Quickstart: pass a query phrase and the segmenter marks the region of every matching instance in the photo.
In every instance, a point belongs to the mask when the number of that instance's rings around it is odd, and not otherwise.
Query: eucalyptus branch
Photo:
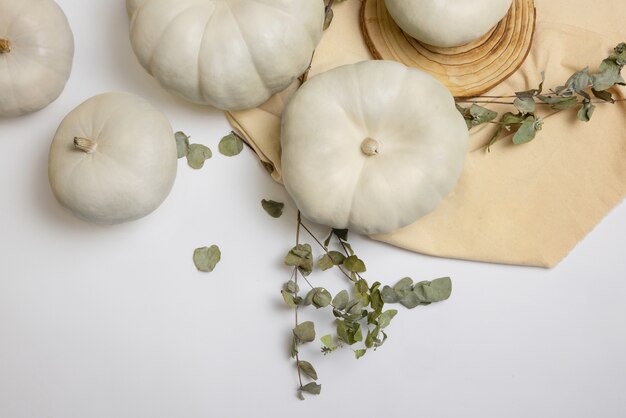
[[[299,354],[296,349],[295,354],[296,365],[299,384],[299,393],[300,395],[303,387],[303,382],[301,368],[301,364]],[[295,285],[294,294],[297,299],[298,297],[298,278],[299,274],[298,267],[294,267],[294,271],[293,276]],[[296,248],[299,244],[300,236],[301,215],[299,211],[297,216],[298,226],[296,232]],[[295,316],[295,329],[297,329],[299,325],[299,320],[298,316],[299,306],[296,306],[294,310]]]
[[[370,350],[375,350],[384,344],[388,337],[385,330],[399,311],[392,309],[384,309],[385,305],[391,303],[399,303],[408,308],[412,308],[448,299],[451,292],[451,283],[449,278],[438,279],[431,282],[414,283],[410,278],[405,278],[393,287],[386,286],[381,289],[381,283],[377,282],[370,286],[360,273],[366,272],[366,265],[355,253],[348,241],[348,231],[333,229],[323,243],[303,222],[299,211],[297,221],[296,244],[285,257],[285,264],[294,268],[290,280],[284,284],[281,293],[287,306],[294,309],[295,322],[291,350],[298,372],[298,397],[304,399],[304,393],[317,394],[321,393],[321,385],[317,383],[318,375],[312,364],[301,359],[299,347],[316,339],[315,325],[312,321],[300,322],[299,315],[301,307],[312,306],[318,309],[329,308],[336,322],[336,333],[320,337],[322,354],[328,354],[344,346],[354,347],[353,351],[357,359],[363,356]],[[316,264],[319,269],[324,271],[335,267],[352,282],[351,288],[340,291],[333,297],[329,291],[322,287],[314,287],[307,277],[313,273]],[[323,251],[323,256],[314,264],[312,246],[301,242],[301,231],[306,232]],[[299,296],[299,279],[305,280],[311,288],[304,298]],[[264,209],[271,215],[275,215],[277,207],[282,204],[275,201],[273,205],[264,204]],[[336,247],[344,252],[331,250],[330,245],[334,238]],[[314,381],[304,384],[305,375]]]
[[[541,74],[542,80],[537,89],[533,89],[516,93],[509,96],[480,96],[470,99],[457,99],[457,108],[466,121],[468,129],[487,123],[497,124],[498,126],[487,146],[487,151],[498,139],[512,135],[512,142],[517,145],[528,143],[533,140],[541,129],[546,118],[560,112],[574,108],[578,108],[577,119],[586,123],[590,121],[598,104],[613,104],[626,101],[626,99],[615,99],[610,90],[618,86],[626,86],[626,81],[621,77],[621,72],[626,63],[626,43],[620,43],[607,58],[603,60],[597,73],[591,75],[588,67],[575,73],[561,86],[551,89],[549,94],[543,94],[544,73]],[[496,112],[479,104],[497,104],[514,106],[516,113],[510,111],[500,115]],[[541,117],[535,113],[538,106],[547,107],[555,111],[547,116]],[[470,103],[471,107],[463,107],[458,103]],[[514,101],[505,101],[501,99],[514,98]],[[592,101],[592,95],[597,99]]]

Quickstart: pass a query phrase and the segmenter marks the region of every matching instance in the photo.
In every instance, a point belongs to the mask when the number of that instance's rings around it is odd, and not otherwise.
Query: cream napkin
[[[373,236],[378,240],[417,252],[437,256],[500,263],[552,267],[562,260],[571,250],[626,194],[626,103],[599,104],[590,123],[577,122],[575,111],[567,111],[547,118],[536,140],[526,145],[514,146],[507,140],[500,141],[487,153],[484,147],[494,127],[486,126],[472,134],[464,173],[455,191],[433,212],[410,226],[390,234]],[[521,68],[511,77],[488,94],[502,95],[537,87],[542,69],[546,72],[546,88],[561,85],[572,73],[589,65],[593,72],[615,45],[626,39],[626,24],[623,20],[623,0],[603,0],[590,7],[586,0],[536,0],[537,26],[531,53]],[[360,30],[360,0],[348,0],[334,6],[335,18],[316,51],[311,71],[313,75],[340,65],[371,59]],[[295,82],[288,90],[275,96],[259,108],[226,114],[234,128],[247,140],[270,170],[273,178],[280,182],[280,115],[285,103],[298,87]]]

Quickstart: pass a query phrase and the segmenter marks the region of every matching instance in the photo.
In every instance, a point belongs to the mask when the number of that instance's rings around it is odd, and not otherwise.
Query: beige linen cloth
[[[510,138],[499,141],[488,154],[484,148],[494,126],[487,126],[472,133],[464,173],[454,192],[432,213],[403,229],[372,238],[417,252],[436,256],[510,264],[552,267],[562,260],[572,249],[626,195],[626,103],[599,104],[590,123],[576,121],[576,111],[570,110],[547,118],[536,140],[521,147],[510,145]],[[540,80],[540,71],[546,70],[546,88],[562,85],[572,73],[589,65],[593,72],[618,42],[626,41],[626,23],[623,12],[624,0],[602,0],[591,4],[586,0],[536,0],[537,26],[532,50],[522,67],[511,77],[488,94],[503,95],[536,87]],[[360,0],[348,0],[334,6],[335,18],[317,50],[312,65],[311,75],[345,64],[371,59],[359,26]],[[249,142],[272,173],[274,179],[280,182],[280,115],[286,101],[297,88],[296,83],[286,91],[275,96],[257,109],[228,113],[231,124]],[[621,90],[617,96],[623,98]]]

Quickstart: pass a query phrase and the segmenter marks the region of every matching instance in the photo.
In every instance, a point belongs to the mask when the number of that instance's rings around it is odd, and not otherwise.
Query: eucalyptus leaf
[[[538,95],[538,99],[545,103],[550,104],[550,107],[555,110],[565,110],[577,105],[579,100],[574,96],[564,96],[566,97],[559,96],[555,96],[557,97]]]
[[[330,305],[332,298],[331,294],[325,289],[320,287],[313,290],[313,294],[312,301],[313,304],[317,309],[324,308]]]
[[[365,355],[367,351],[366,349],[356,349],[358,350],[354,350],[355,356],[357,360],[359,359]]]
[[[244,146],[243,142],[236,134],[232,133],[222,138],[218,146],[219,151],[222,155],[230,157],[240,154]]]
[[[345,309],[349,301],[349,295],[347,291],[343,290],[338,293],[337,293],[335,297],[332,301],[332,305],[337,309],[341,310]]]
[[[186,134],[181,131],[175,133],[175,138],[177,146],[177,151],[178,157],[179,159],[187,156],[189,149],[189,138]]]
[[[293,333],[300,343],[305,343],[311,342],[315,340],[315,334],[314,323],[310,321],[307,321],[300,324],[293,329]]]
[[[531,113],[535,111],[536,109],[536,104],[533,98],[531,97],[519,98],[519,97],[514,100],[514,105],[519,112],[524,113]]]
[[[371,330],[368,330],[368,332],[364,342],[366,348],[372,348],[374,345],[375,340],[375,336]]]
[[[338,320],[336,330],[337,328],[337,335],[340,340],[348,344],[351,344],[351,340],[349,335],[348,333],[348,329],[346,325],[346,322],[342,320]]]
[[[421,304],[421,300],[415,292],[411,290],[412,291],[407,291],[403,294],[400,296],[399,301],[402,305],[409,309],[413,309]]]
[[[394,309],[391,309],[384,312],[379,316],[378,321],[380,328],[385,328],[390,324],[392,319],[397,315],[398,311]]]
[[[295,293],[299,292],[299,287],[295,281],[291,280],[289,282],[285,283],[284,288],[287,291],[291,293]]]
[[[290,349],[291,357],[294,358],[298,355],[299,351],[298,352],[297,342],[297,338],[294,336],[291,340],[291,344]]]
[[[498,113],[482,106],[476,104],[472,104],[470,108],[464,108],[457,104],[457,108],[464,118],[469,129],[482,124],[487,123],[497,118]]]
[[[598,91],[604,91],[612,87],[617,84],[620,84],[623,80],[620,75],[621,70],[621,66],[617,63],[615,59],[609,58],[603,61],[599,68],[599,72],[592,77],[593,88]]]
[[[327,254],[326,254],[319,260],[318,264],[319,268],[323,271],[329,270],[335,266],[331,257]]]
[[[191,144],[188,151],[187,156],[188,165],[194,169],[201,169],[204,165],[205,161],[211,158],[212,154],[211,150],[207,147],[201,144]]]
[[[578,120],[585,122],[589,122],[596,108],[596,106],[592,104],[589,100],[585,100],[582,106],[578,112],[577,115]]]
[[[291,249],[284,259],[285,264],[289,266],[297,267],[303,275],[307,276],[312,272],[313,268],[312,250],[309,244],[299,244]]]
[[[377,289],[375,290],[370,292],[370,302],[371,308],[375,311],[381,310],[384,304],[381,294],[381,291]]]
[[[433,303],[442,301],[447,300],[451,296],[452,288],[452,283],[449,277],[443,277],[424,284],[422,287],[424,291],[426,298],[428,302]]]
[[[343,254],[337,251],[330,251],[328,254],[330,257],[334,265],[337,266],[343,265],[344,262],[346,258]]]
[[[333,234],[342,241],[346,242],[348,239],[348,233],[349,233],[348,229],[333,229]]]
[[[304,385],[301,389],[301,391],[311,394],[318,395],[322,392],[321,391],[322,386],[314,382]]]
[[[334,348],[332,338],[333,337],[329,334],[322,337],[321,336],[321,341],[324,346],[329,349],[333,349]]]
[[[586,68],[573,74],[566,82],[566,87],[576,92],[580,92],[589,86],[591,81],[591,77],[589,73],[589,69],[587,66]]]
[[[348,271],[355,273],[362,273],[366,271],[366,267],[363,261],[360,259],[355,255],[351,255],[344,260],[343,265]]]
[[[615,101],[613,97],[611,92],[604,90],[606,91],[599,91],[592,88],[591,90],[593,95],[599,99],[603,100],[603,101],[611,103],[615,103]]]
[[[332,22],[334,17],[334,13],[332,9],[333,8],[327,8],[325,15],[324,25],[323,26],[323,30],[327,30],[330,26]]]
[[[263,199],[261,203],[263,208],[271,217],[276,218],[281,218],[285,204],[281,202],[277,202],[272,200],[267,200]]]
[[[297,308],[298,305],[296,304],[294,300],[294,296],[290,293],[287,292],[283,290],[284,291],[281,291],[282,296],[286,305],[290,307],[291,308]]]
[[[199,248],[194,251],[193,260],[196,267],[199,271],[206,272],[212,272],[221,259],[221,252],[218,246],[214,245],[210,247],[205,247]]]
[[[357,323],[353,334],[352,337],[353,342],[359,342],[363,341],[363,337],[362,330],[361,326]]]
[[[399,299],[395,290],[389,286],[385,286],[381,291],[381,295],[383,302],[388,303],[398,303]]]
[[[300,370],[312,379],[314,380],[318,380],[318,375],[314,367],[309,362],[300,360],[298,363]]]
[[[409,277],[407,277],[402,279],[392,288],[396,291],[411,290],[413,286],[413,280]]]
[[[513,138],[513,144],[519,145],[527,143],[533,140],[535,138],[538,128],[537,130],[536,120],[534,116],[528,116],[522,124],[519,129],[515,134]]]

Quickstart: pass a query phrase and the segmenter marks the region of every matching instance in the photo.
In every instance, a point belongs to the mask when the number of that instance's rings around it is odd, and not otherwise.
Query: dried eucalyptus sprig
[[[293,268],[291,278],[282,286],[281,295],[286,305],[295,311],[295,325],[292,331],[291,356],[295,359],[299,382],[298,397],[304,400],[304,393],[317,394],[321,393],[321,385],[317,383],[318,375],[312,364],[301,359],[299,349],[301,345],[313,342],[316,338],[315,324],[311,321],[299,322],[299,310],[309,306],[319,309],[327,308],[332,310],[336,325],[336,333],[322,336],[320,340],[322,344],[321,351],[325,355],[345,346],[353,348],[356,359],[363,357],[370,350],[375,350],[384,344],[388,337],[385,330],[399,311],[395,309],[385,309],[386,304],[399,303],[410,309],[415,307],[445,300],[450,297],[452,289],[450,278],[441,278],[431,282],[425,281],[414,284],[412,279],[408,278],[403,279],[392,288],[388,286],[381,289],[381,282],[375,282],[370,286],[361,274],[367,271],[365,262],[359,258],[348,241],[348,231],[332,229],[323,244],[304,223],[299,212],[297,221],[296,244],[287,254],[284,260],[285,264]],[[325,288],[314,286],[309,278],[315,269],[313,250],[309,243],[301,243],[300,236],[302,231],[306,232],[322,250],[322,254],[317,263],[318,269],[323,271],[335,268],[351,282],[350,288],[342,290],[334,296]],[[310,289],[304,297],[300,297],[300,285],[302,279]],[[307,376],[312,382],[304,384],[303,375]],[[333,241],[337,249],[330,249]]]
[[[204,165],[205,161],[213,157],[210,149],[204,145],[200,144],[190,144],[189,137],[183,132],[180,131],[175,133],[175,138],[177,147],[178,159],[186,157],[189,166],[195,169],[201,169]]]
[[[544,94],[543,89],[545,74],[541,72],[541,82],[537,89],[533,89],[516,93],[510,96],[482,96],[466,100],[457,100],[457,104],[457,108],[466,121],[468,129],[487,123],[497,124],[497,128],[487,146],[487,150],[499,139],[513,134],[512,140],[513,144],[519,145],[527,143],[533,140],[542,128],[545,119],[537,115],[536,111],[539,106],[545,106],[555,111],[549,115],[573,108],[578,108],[577,119],[584,122],[590,122],[596,108],[596,104],[620,102],[624,99],[615,100],[609,90],[617,86],[626,86],[626,81],[621,77],[621,72],[626,63],[626,43],[620,43],[608,57],[602,61],[597,73],[591,74],[588,67],[575,73],[561,86],[555,88]],[[497,122],[498,113],[479,104],[506,104],[514,106],[516,113],[508,112],[501,115]],[[471,107],[462,107],[459,103],[471,103]],[[502,101],[505,99],[515,99],[511,101]],[[592,96],[598,99],[593,101]]]

